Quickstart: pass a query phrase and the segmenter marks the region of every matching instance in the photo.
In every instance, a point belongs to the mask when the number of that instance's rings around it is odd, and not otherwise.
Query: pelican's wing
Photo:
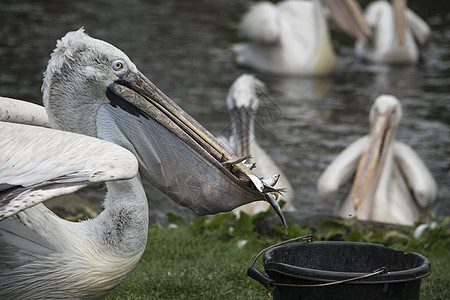
[[[330,201],[340,186],[348,180],[355,172],[360,158],[367,144],[368,136],[366,136],[358,139],[347,147],[344,151],[340,153],[324,171],[319,178],[317,185],[318,192],[321,198],[325,200]]]
[[[48,123],[48,117],[44,107],[31,103],[25,101],[8,98],[0,96],[0,121],[33,125],[46,127],[50,127]]]
[[[138,166],[135,156],[125,149],[114,144],[90,137],[51,129],[20,124],[0,122],[0,221],[27,208],[54,197],[74,192],[90,183],[132,178],[137,174]]]
[[[250,10],[243,16],[240,26],[240,32],[242,36],[254,41],[262,43],[276,43],[279,39],[280,31],[277,8],[275,5],[269,2],[260,2],[251,6]]]
[[[415,39],[420,46],[425,46],[429,39],[431,34],[431,30],[427,23],[410,9],[406,9],[406,16],[408,25]]]
[[[330,16],[333,21],[345,32],[349,35],[362,42],[366,44],[372,35],[372,32],[369,26],[366,22],[363,16],[362,10],[356,2],[352,0],[322,0],[329,10]]]
[[[394,159],[406,180],[409,188],[412,192],[419,206],[424,207],[428,207],[433,204],[437,194],[437,184],[432,175],[424,163],[415,151],[409,146],[400,142],[394,142]]]

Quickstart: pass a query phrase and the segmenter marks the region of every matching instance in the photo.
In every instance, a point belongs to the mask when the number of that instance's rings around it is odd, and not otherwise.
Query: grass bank
[[[422,280],[420,299],[450,299],[450,278],[448,274],[450,269],[450,218],[425,232],[419,240],[413,237],[413,229],[381,226],[360,223],[354,219],[344,221],[330,220],[323,222],[316,228],[302,227],[290,222],[288,235],[284,235],[277,226],[263,232],[258,225],[264,216],[253,218],[244,216],[237,221],[231,213],[207,218],[201,218],[191,224],[186,224],[179,218],[171,216],[171,226],[152,225],[149,229],[149,238],[146,250],[140,263],[132,273],[108,298],[109,300],[118,299],[272,299],[271,293],[246,275],[246,271],[257,253],[266,247],[282,240],[297,236],[313,234],[315,240],[346,240],[378,243],[407,252],[417,252],[423,254],[430,260],[432,267],[432,275]],[[264,270],[259,260],[256,265],[259,269]]]

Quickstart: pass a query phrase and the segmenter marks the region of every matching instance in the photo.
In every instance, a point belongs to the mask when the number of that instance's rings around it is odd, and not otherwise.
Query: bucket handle
[[[268,277],[262,273],[257,269],[254,266],[258,258],[266,251],[272,248],[285,244],[292,242],[302,240],[300,241],[311,242],[313,241],[311,234],[307,236],[297,237],[292,239],[281,242],[270,246],[266,248],[259,252],[248,269],[247,271],[247,275],[260,283],[270,291],[272,291],[278,286],[301,287],[320,287],[339,284],[361,279],[371,277],[380,274],[386,273],[387,271],[385,267],[381,267],[375,270],[371,273],[366,274],[359,276],[341,280],[317,284],[301,285],[303,284],[296,284],[278,283],[274,280]]]
[[[292,242],[299,241],[313,242],[313,238],[311,234],[307,236],[298,237],[284,241],[278,243],[265,248],[258,253],[250,266],[247,271],[247,275],[260,283],[270,291],[273,291],[276,287],[276,282],[272,279],[267,277],[254,267],[255,264],[257,260],[263,253],[272,248]]]

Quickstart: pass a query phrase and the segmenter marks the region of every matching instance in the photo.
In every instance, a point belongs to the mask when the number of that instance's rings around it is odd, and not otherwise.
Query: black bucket
[[[273,299],[361,299],[365,300],[374,299],[403,299],[408,300],[419,299],[419,294],[421,278],[428,276],[431,272],[431,266],[427,258],[417,253],[410,253],[406,254],[381,245],[367,243],[345,242],[308,242],[282,245],[274,247],[266,251],[263,258],[264,269],[270,278],[266,277],[252,266],[248,271],[248,275],[260,282],[273,292]]]

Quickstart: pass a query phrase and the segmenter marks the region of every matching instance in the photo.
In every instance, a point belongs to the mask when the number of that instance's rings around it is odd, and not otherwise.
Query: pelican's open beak
[[[201,215],[229,211],[241,205],[255,201],[266,200],[266,194],[277,191],[261,181],[242,163],[228,150],[211,134],[163,93],[149,80],[139,72],[131,72],[109,86],[107,93],[110,103],[106,105],[109,113],[123,119],[115,123],[130,142],[132,150],[138,158],[140,164],[141,172],[150,183],[162,191],[175,201]],[[283,220],[285,220],[277,203],[270,203]]]
[[[353,0],[321,0],[326,6],[329,10],[330,18],[345,32],[349,35],[353,37],[363,43],[367,43],[372,36],[372,32],[370,28],[367,24],[363,16],[361,9],[357,3]]]
[[[375,112],[367,146],[360,159],[355,176],[355,178],[351,193],[353,200],[357,218],[364,220],[369,218],[371,212],[376,189],[382,172],[382,167],[387,156],[395,131],[396,125],[393,125],[393,116],[396,112],[396,106],[381,114]]]

